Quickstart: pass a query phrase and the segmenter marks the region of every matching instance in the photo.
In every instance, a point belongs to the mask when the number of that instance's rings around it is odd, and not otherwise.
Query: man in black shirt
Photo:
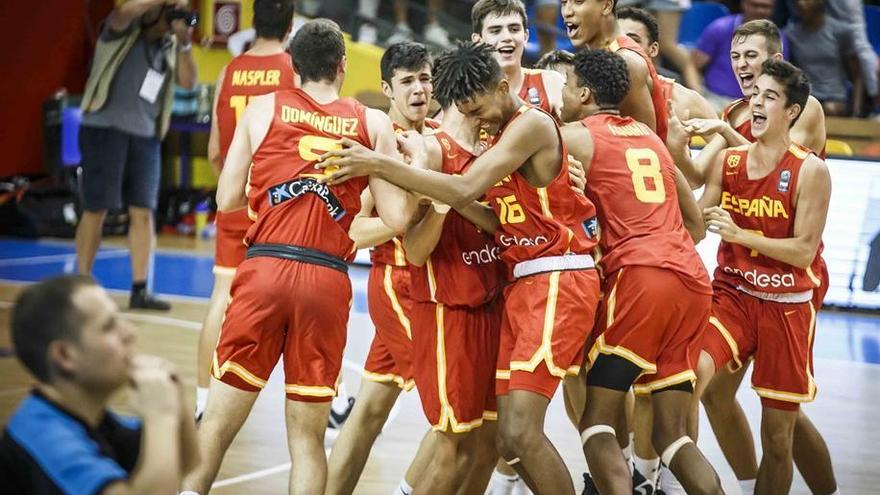
[[[182,388],[169,363],[158,357],[133,355],[134,331],[132,325],[119,317],[116,305],[106,292],[87,276],[62,276],[36,284],[24,290],[18,298],[12,311],[12,338],[16,356],[38,381],[34,391],[22,402],[6,426],[0,444],[0,485],[6,493],[37,494],[115,495],[132,493],[176,494],[182,476],[198,462],[192,407],[182,399]],[[141,418],[125,418],[106,410],[110,397],[127,384],[133,385],[131,394]]]

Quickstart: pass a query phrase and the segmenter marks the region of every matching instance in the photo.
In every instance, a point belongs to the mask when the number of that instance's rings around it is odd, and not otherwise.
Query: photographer
[[[198,463],[194,420],[180,383],[169,363],[157,357],[133,355],[135,328],[118,316],[118,309],[109,295],[90,278],[83,276],[61,276],[30,286],[20,294],[12,311],[11,331],[16,357],[38,379],[34,391],[24,399],[6,426],[0,444],[0,483],[6,493],[104,495],[176,493],[182,476]],[[127,384],[132,384],[131,397],[140,419],[121,417],[107,410],[108,399]]]
[[[102,226],[107,210],[127,206],[129,215],[129,239],[133,281],[130,308],[168,310],[171,305],[154,297],[146,291],[147,270],[154,242],[153,211],[156,207],[160,178],[161,142],[168,130],[173,96],[173,81],[188,90],[196,84],[197,71],[193,57],[190,33],[197,19],[194,13],[188,10],[186,0],[129,0],[114,9],[104,23],[95,51],[82,102],[83,115],[80,136],[82,159],[81,193],[84,212],[76,231],[76,243],[79,273],[90,274],[101,241]]]

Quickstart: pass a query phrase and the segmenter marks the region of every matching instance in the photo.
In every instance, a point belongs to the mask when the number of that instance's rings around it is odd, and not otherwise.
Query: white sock
[[[411,495],[413,488],[409,485],[405,479],[401,479],[399,486],[395,490],[392,495]]]
[[[749,479],[745,480],[738,480],[738,483],[743,494],[744,495],[753,495],[755,490],[756,479]]]
[[[208,395],[208,387],[197,387],[196,392],[196,416],[204,412],[206,406]]]
[[[370,18],[374,18],[377,16],[379,5],[379,0],[359,0],[358,11],[362,16]]]
[[[513,490],[511,495],[534,495],[533,493],[526,484],[523,479],[519,478],[516,482]]]
[[[178,493],[180,494],[178,495],[200,495],[196,492],[192,491],[183,491]]]
[[[494,470],[491,476],[490,480],[488,493],[492,495],[512,495],[514,487],[520,479],[518,475],[514,475],[510,476],[502,473],[496,470]]]
[[[630,471],[631,475],[632,475],[634,467],[633,462],[633,455],[632,442],[629,442],[626,447],[622,449],[623,456]]]
[[[664,491],[666,495],[686,495],[684,488],[676,478],[670,469],[666,465],[661,465],[660,472],[660,489]]]
[[[634,459],[634,463],[635,467],[644,477],[650,481],[652,485],[656,485],[659,474],[660,466],[660,458],[648,459],[644,459],[635,454]]]

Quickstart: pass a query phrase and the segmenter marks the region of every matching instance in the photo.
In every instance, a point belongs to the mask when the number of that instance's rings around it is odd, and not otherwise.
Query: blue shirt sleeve
[[[696,48],[713,59],[719,56],[718,51],[720,46],[724,46],[721,40],[721,33],[722,29],[721,22],[726,18],[722,17],[709,24],[703,31],[697,41]]]
[[[12,419],[7,427],[7,432],[18,445],[23,448],[38,465],[43,472],[63,493],[73,495],[89,495],[96,494],[114,480],[128,479],[128,474],[118,463],[102,454],[98,444],[89,436],[82,423],[38,405],[29,409],[27,414],[18,414]]]

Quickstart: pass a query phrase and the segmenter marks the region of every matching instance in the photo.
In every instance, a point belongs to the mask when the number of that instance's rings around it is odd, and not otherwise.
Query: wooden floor
[[[817,401],[804,407],[829,443],[840,486],[844,494],[880,494],[880,430],[877,426],[880,407],[880,366],[843,359],[816,358],[816,374],[820,389]],[[276,372],[258,401],[250,418],[227,455],[212,494],[278,494],[286,492],[289,460],[285,443],[282,384]],[[396,487],[416,449],[418,440],[427,429],[416,391],[404,395],[377,442],[356,493],[386,495]],[[166,357],[180,369],[189,387],[194,387],[196,342],[206,302],[193,298],[176,299],[171,313],[124,312],[140,328],[138,346],[140,351]],[[549,435],[567,463],[579,491],[584,463],[577,434],[566,418],[561,400],[558,395],[551,404],[546,426]],[[372,338],[372,327],[365,313],[353,311],[345,357],[344,380],[350,393],[356,394],[360,381],[360,369]],[[20,399],[28,392],[31,381],[16,361],[4,353],[0,359],[0,424],[5,424]],[[835,315],[820,322],[816,346],[852,346],[852,328],[847,328],[846,316]],[[703,417],[702,434],[699,444],[721,476],[727,494],[739,494],[736,483]],[[0,349],[9,350],[8,314],[10,306],[21,285],[0,284]],[[739,393],[754,428],[759,425],[759,404],[750,388],[744,387]],[[868,319],[869,334],[873,330],[875,340],[880,341],[880,319]],[[791,494],[809,493],[797,473]],[[128,409],[122,393],[113,404],[123,411]],[[326,441],[328,449],[336,435],[331,430]],[[121,306],[126,302],[121,295],[114,295]]]

